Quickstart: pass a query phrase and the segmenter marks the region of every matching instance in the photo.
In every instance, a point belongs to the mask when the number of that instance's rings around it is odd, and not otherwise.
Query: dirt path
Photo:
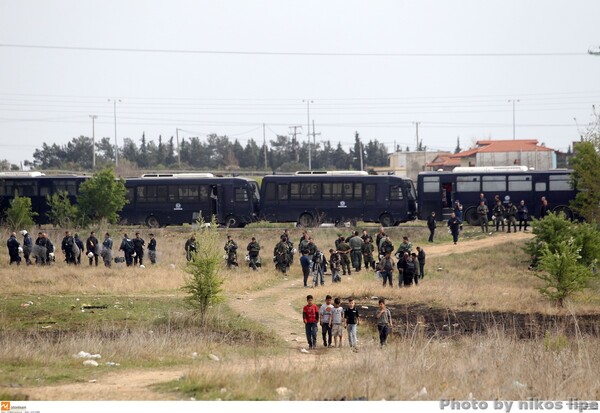
[[[109,374],[99,377],[96,382],[77,383],[54,386],[23,388],[0,388],[1,392],[28,394],[33,400],[163,400],[176,399],[176,395],[153,391],[150,385],[174,380],[190,372],[186,366],[173,369],[135,370]],[[280,338],[289,344],[290,353],[284,357],[289,363],[290,359],[320,356],[322,353],[318,350],[308,355],[301,352],[301,348],[306,348],[306,340],[300,312],[291,304],[298,298],[298,292],[302,287],[302,281],[297,277],[293,277],[269,289],[238,295],[230,300],[230,305],[234,311],[266,326],[277,333]],[[496,234],[484,239],[460,241],[458,245],[448,244],[428,244],[425,248],[429,257],[468,252],[487,247],[500,243],[531,238],[533,234],[519,232],[515,234]],[[335,353],[341,356],[332,358],[343,360],[341,353]]]

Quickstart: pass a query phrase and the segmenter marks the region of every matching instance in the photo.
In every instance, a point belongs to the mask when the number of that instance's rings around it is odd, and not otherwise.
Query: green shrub
[[[21,197],[17,196],[12,200],[10,202],[10,206],[6,211],[6,223],[13,232],[24,228],[33,226],[35,223],[33,218],[39,214],[32,211],[32,207],[31,198],[27,197]]]

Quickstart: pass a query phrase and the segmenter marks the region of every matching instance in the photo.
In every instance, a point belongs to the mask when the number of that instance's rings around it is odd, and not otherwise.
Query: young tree
[[[38,213],[32,211],[32,207],[31,198],[27,197],[21,197],[17,196],[12,200],[10,202],[10,206],[6,211],[6,223],[11,230],[14,231],[21,229],[25,227],[30,227],[34,225],[34,217],[38,215]]]
[[[94,221],[105,219],[112,223],[116,223],[118,219],[118,213],[126,203],[126,191],[123,179],[117,180],[112,169],[108,168],[93,175],[94,176],[82,183],[80,187],[80,195],[76,198],[82,215],[89,218]]]
[[[78,208],[76,205],[72,205],[67,192],[53,193],[52,196],[46,195],[47,203],[50,207],[50,211],[46,214],[53,225],[64,228],[72,224],[78,218]]]
[[[218,225],[213,217],[210,225],[205,225],[202,220],[197,221],[200,227],[200,234],[196,238],[201,241],[197,244],[197,251],[192,255],[192,259],[186,265],[185,270],[188,275],[185,280],[182,290],[189,295],[184,299],[199,316],[201,323],[205,324],[209,308],[223,301],[222,289],[223,279],[219,274],[223,262],[220,249],[219,234],[217,229]]]
[[[571,165],[573,169],[572,179],[575,186],[579,191],[575,199],[572,203],[572,207],[576,211],[589,222],[600,223],[600,178],[600,155],[599,153],[600,147],[596,147],[592,141],[584,141],[576,145],[575,155],[571,160]]]

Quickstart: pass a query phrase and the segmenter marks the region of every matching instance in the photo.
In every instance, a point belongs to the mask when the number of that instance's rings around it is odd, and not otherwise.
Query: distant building
[[[389,163],[389,168],[375,168],[377,173],[393,173],[396,175],[405,176],[415,181],[416,182],[418,173],[426,170],[426,165],[442,154],[451,155],[451,152],[431,151],[417,151],[413,152],[407,151],[398,151],[388,155]]]
[[[465,151],[449,155],[440,155],[427,164],[427,170],[451,170],[457,166],[496,166],[519,165],[539,170],[554,169],[558,167],[557,162],[557,152],[553,149],[538,145],[538,140],[531,139],[529,140],[485,140],[477,141],[475,147]]]

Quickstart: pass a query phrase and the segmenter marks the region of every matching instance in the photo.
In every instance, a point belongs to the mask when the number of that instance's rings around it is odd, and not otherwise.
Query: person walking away
[[[26,265],[31,265],[32,263],[30,256],[32,252],[33,248],[33,242],[31,237],[27,231],[23,230],[20,232],[22,236],[23,234],[23,256],[25,260]]]
[[[493,210],[493,214],[495,223],[496,232],[500,231],[499,230],[499,226],[501,223],[502,229],[503,232],[505,230],[504,217],[504,216],[506,212],[505,209],[500,200],[498,200],[495,205]]]
[[[325,258],[323,253],[319,249],[313,254],[312,263],[313,284],[316,288],[320,282],[323,287],[324,283]]]
[[[332,283],[336,283],[341,281],[340,271],[341,263],[341,259],[339,254],[334,249],[330,249],[329,252],[330,254],[329,263],[332,275]]]
[[[521,200],[519,205],[517,209],[517,213],[519,222],[519,231],[521,231],[524,225],[524,231],[527,231],[529,218],[529,212],[524,200]]]
[[[113,241],[108,232],[104,233],[104,238],[102,242],[102,248],[100,256],[101,256],[105,267],[111,268],[113,260]]]
[[[478,207],[477,206],[477,211],[479,222],[483,233],[488,233],[488,217],[489,211],[487,205],[483,202],[485,201],[480,201],[480,203]]]
[[[420,267],[420,263],[416,252],[414,252],[410,254],[413,262],[415,266],[414,274],[413,277],[415,285],[417,286],[420,278],[421,278]]]
[[[368,270],[370,266],[374,271],[375,267],[375,261],[373,256],[374,250],[373,242],[372,241],[372,237],[371,239],[367,239],[363,244],[362,251],[363,259],[365,267]]]
[[[148,256],[150,260],[151,264],[156,264],[156,259],[157,253],[156,255],[157,242],[153,233],[149,233],[150,240],[148,246]]]
[[[331,347],[332,343],[332,331],[331,327],[332,323],[331,316],[333,307],[332,303],[332,299],[331,295],[327,295],[325,303],[320,306],[319,313],[319,318],[321,323],[322,335],[323,342],[325,347]]]
[[[420,274],[420,279],[423,279],[425,274],[424,269],[426,257],[426,253],[425,252],[422,248],[418,246],[416,249],[417,251],[417,255],[419,264]]]
[[[127,234],[125,233],[123,236],[121,244],[119,250],[124,252],[124,255],[127,268],[133,265],[133,263],[134,245],[131,239],[129,239]]]
[[[310,349],[315,349],[317,342],[317,334],[319,318],[319,310],[317,306],[313,303],[313,295],[307,295],[307,305],[304,306],[303,311],[303,321],[305,325],[305,332],[308,344]]]
[[[460,227],[461,222],[460,221],[456,216],[454,212],[452,212],[451,215],[450,219],[448,221],[447,225],[449,228],[453,238],[454,245],[456,245],[457,244],[459,235]]]
[[[144,249],[145,244],[145,240],[140,237],[140,233],[136,231],[135,236],[132,240],[134,247],[134,253],[133,260],[134,258],[133,264],[137,266],[139,264],[140,266],[143,265]]]
[[[16,233],[12,232],[7,241],[7,247],[10,261],[8,265],[12,265],[14,262],[18,267],[21,262],[21,258],[19,254],[21,246],[16,237]]]
[[[300,260],[303,276],[304,288],[308,288],[307,282],[310,274],[311,261],[308,257],[308,252],[306,249],[302,254]]]
[[[342,348],[343,329],[344,315],[344,310],[341,306],[341,299],[337,296],[334,301],[334,306],[331,312],[332,333],[334,340],[334,347],[338,348]]]
[[[379,333],[380,343],[381,346],[385,346],[386,344],[389,333],[393,325],[391,313],[385,306],[385,299],[381,298],[378,302],[379,308],[378,312],[376,313],[377,325]]]
[[[89,266],[92,266],[95,261],[95,266],[98,266],[100,248],[99,247],[99,243],[94,231],[91,231],[89,236],[86,240],[85,246],[86,250],[86,256],[88,256]]]
[[[427,220],[427,226],[430,232],[429,239],[428,237],[428,242],[434,242],[435,228],[436,230],[437,225],[436,218],[436,214],[433,210]]]
[[[74,249],[77,248],[73,237],[69,231],[65,231],[65,235],[61,243],[61,248],[63,253],[65,257],[65,262],[68,264],[76,264],[76,257]]]
[[[511,231],[511,224],[512,224],[514,232],[516,232],[517,231],[516,226],[516,216],[518,212],[517,207],[511,202],[513,201],[509,201],[508,206],[506,210],[507,222],[507,232],[510,233]]]
[[[252,237],[250,242],[247,246],[248,255],[249,259],[249,266],[255,271],[257,271],[259,266],[261,265],[259,256],[260,248],[260,244],[257,242],[255,237]]]
[[[363,239],[359,236],[358,231],[355,231],[353,236],[349,239],[349,245],[351,249],[352,265],[356,272],[360,272],[362,265],[362,250],[364,243]]]
[[[77,265],[81,265],[81,257],[84,250],[84,245],[77,232],[74,235],[74,241],[77,247],[78,254],[76,254],[76,263]]]
[[[353,297],[350,297],[348,303],[349,301],[349,306],[344,311],[344,317],[345,325],[348,335],[349,346],[352,348],[357,348],[357,327],[360,323],[359,318],[359,314],[358,310],[355,306],[355,302]]]
[[[379,271],[382,277],[383,283],[383,287],[386,287],[387,282],[389,282],[390,287],[393,287],[393,270],[395,263],[391,256],[391,252],[387,252],[384,256],[379,263]]]
[[[238,267],[237,256],[237,251],[238,247],[237,244],[230,235],[227,235],[227,240],[224,249],[227,255],[227,267],[230,269],[234,267]]]
[[[184,248],[185,248],[186,255],[186,259],[187,261],[191,261],[197,252],[196,238],[194,234],[186,241]]]
[[[340,254],[342,271],[342,275],[347,275],[345,274],[351,275],[350,263],[350,259],[349,255],[351,251],[350,245],[344,240],[338,244],[337,252]]]

